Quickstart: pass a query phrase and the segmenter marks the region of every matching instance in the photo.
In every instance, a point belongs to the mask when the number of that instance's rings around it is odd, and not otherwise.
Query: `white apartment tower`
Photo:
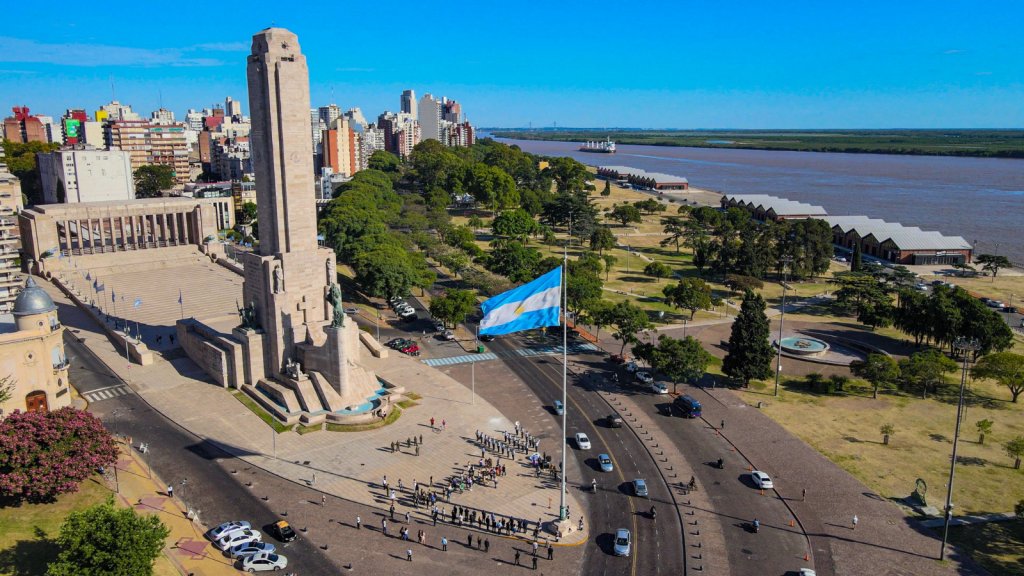
[[[420,127],[420,140],[430,139],[439,140],[440,134],[441,110],[441,101],[437,100],[429,92],[420,99],[418,107],[418,119]]]

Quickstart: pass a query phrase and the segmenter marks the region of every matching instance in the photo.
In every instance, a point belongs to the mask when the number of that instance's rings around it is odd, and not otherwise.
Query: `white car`
[[[763,489],[774,489],[773,481],[767,473],[755,470],[751,472],[751,479],[757,487]]]
[[[668,394],[668,388],[666,384],[662,382],[651,382],[650,387],[651,391],[657,394]]]
[[[206,535],[211,541],[217,541],[229,533],[243,530],[251,528],[251,524],[247,521],[228,521],[210,530]]]
[[[286,568],[288,563],[287,557],[278,554],[270,553],[263,553],[252,556],[244,557],[241,562],[242,570],[249,572],[266,571],[277,571]]]
[[[214,542],[220,551],[224,551],[242,544],[258,541],[262,541],[262,534],[257,531],[249,529],[245,529],[239,531],[229,532]]]
[[[575,440],[577,445],[579,449],[583,450],[587,450],[591,449],[591,443],[589,439],[585,433],[579,432],[575,434]]]
[[[445,330],[442,334],[442,339],[446,341],[452,341],[456,340],[456,336],[454,332],[451,330]]]
[[[648,384],[653,382],[653,376],[648,372],[644,371],[636,372],[635,376],[638,381]]]
[[[638,367],[635,361],[630,361],[625,364],[625,369],[627,373],[635,373],[638,369]]]

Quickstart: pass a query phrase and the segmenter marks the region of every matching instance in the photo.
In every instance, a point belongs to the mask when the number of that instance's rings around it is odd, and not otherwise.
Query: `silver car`
[[[228,555],[232,558],[239,559],[246,556],[251,556],[263,553],[273,553],[275,550],[275,546],[267,542],[255,541],[250,543],[240,544],[228,550]]]
[[[253,556],[249,556],[242,558],[241,565],[242,570],[249,572],[266,571],[274,571],[281,570],[287,567],[288,562],[287,557],[278,554],[270,553],[263,553]]]
[[[629,556],[631,551],[631,535],[629,529],[621,528],[616,530],[614,542],[614,554],[617,556]]]
[[[210,530],[206,535],[211,540],[216,542],[229,533],[252,528],[251,525],[248,521],[228,521]]]
[[[262,540],[262,533],[250,529],[240,530],[241,531],[229,532],[213,543],[223,552],[239,545]]]

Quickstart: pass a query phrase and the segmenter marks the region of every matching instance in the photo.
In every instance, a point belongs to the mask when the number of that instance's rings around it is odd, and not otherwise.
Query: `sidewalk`
[[[241,573],[233,567],[232,561],[226,557],[203,536],[204,528],[197,522],[189,519],[189,510],[183,509],[178,500],[166,497],[166,485],[152,474],[131,447],[122,445],[120,455],[112,470],[108,470],[105,477],[112,490],[116,491],[120,503],[127,507],[133,507],[138,513],[155,514],[170,530],[163,553],[165,557],[181,575],[201,576],[236,575]]]

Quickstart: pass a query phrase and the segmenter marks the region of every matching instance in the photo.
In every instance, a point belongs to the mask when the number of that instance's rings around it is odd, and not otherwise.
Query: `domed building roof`
[[[40,287],[36,283],[32,277],[28,277],[25,287],[18,295],[14,303],[13,316],[18,317],[47,313],[56,310],[56,306],[50,296]]]

